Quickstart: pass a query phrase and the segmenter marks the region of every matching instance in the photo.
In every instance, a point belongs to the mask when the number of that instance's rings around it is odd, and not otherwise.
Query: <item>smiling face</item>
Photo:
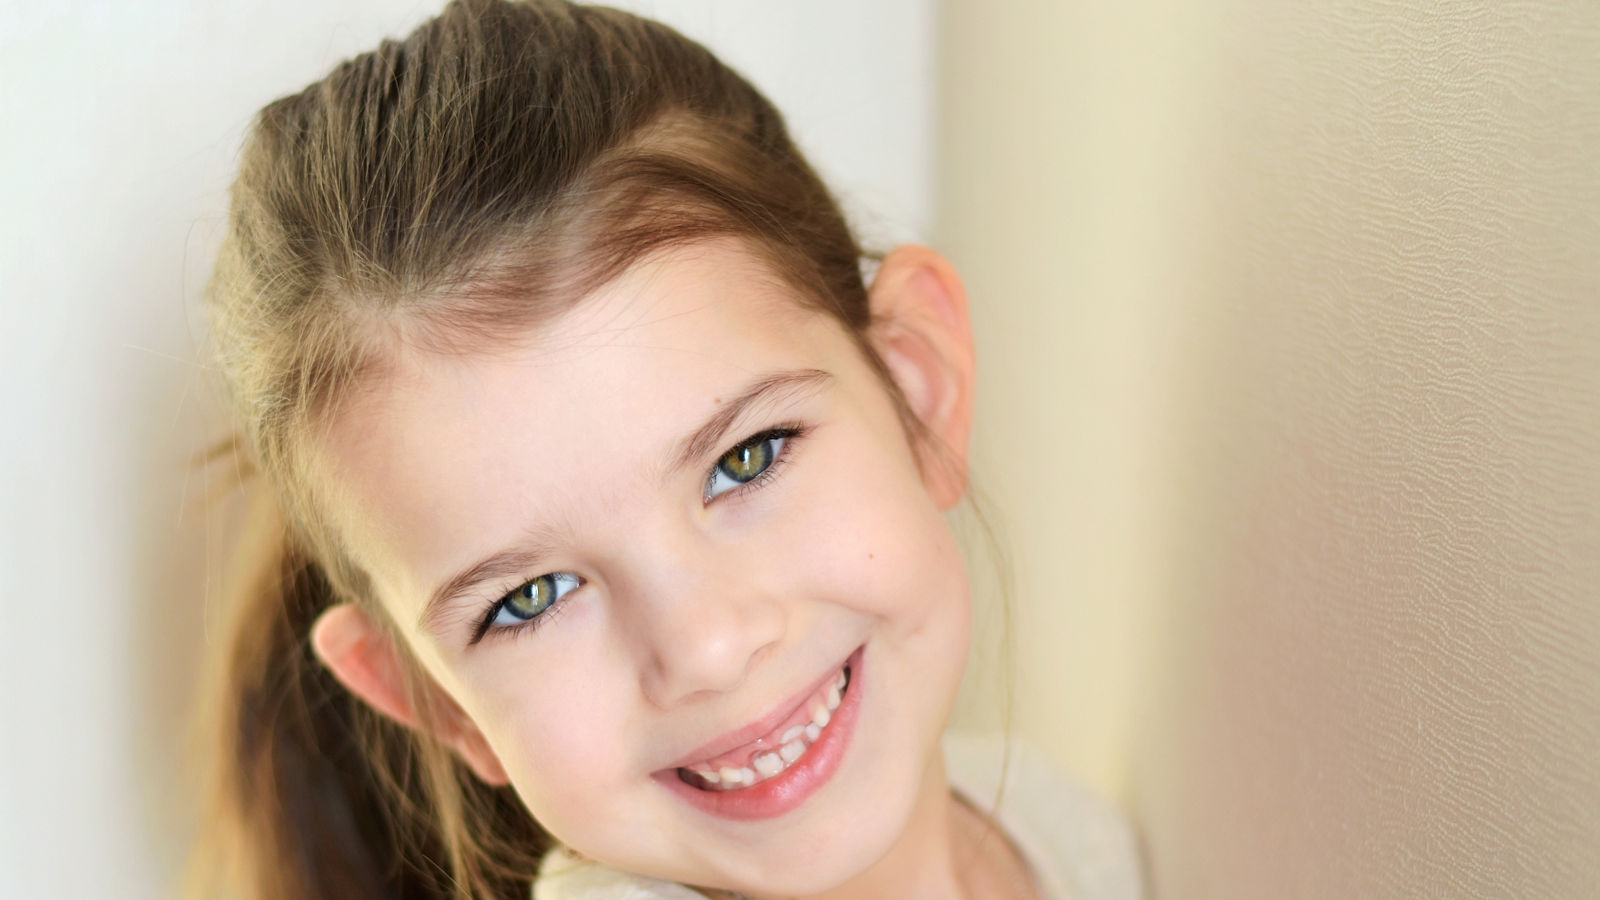
[[[382,383],[350,403],[323,449],[324,474],[340,487],[336,518],[397,631],[425,671],[463,712],[480,750],[466,753],[486,778],[506,778],[544,827],[573,850],[624,870],[687,883],[807,895],[847,882],[884,855],[905,832],[914,808],[938,789],[938,746],[968,651],[970,600],[963,560],[940,511],[955,499],[921,475],[886,388],[838,323],[810,311],[736,243],[720,242],[674,249],[632,269],[518,345],[468,357],[401,350]],[[880,348],[917,408],[949,413],[934,345],[911,328],[903,348],[887,337]],[[841,698],[827,696],[849,660],[851,682]],[[829,725],[805,734],[820,703]],[[925,276],[907,276],[902,287],[931,289]]]

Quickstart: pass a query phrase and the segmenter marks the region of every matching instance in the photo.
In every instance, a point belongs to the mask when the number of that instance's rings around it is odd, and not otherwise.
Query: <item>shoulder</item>
[[[992,815],[1031,866],[1047,896],[1067,900],[1137,900],[1144,896],[1136,833],[1122,811],[1086,787],[1060,774],[1043,755],[1016,738],[947,734],[944,744],[948,776],[952,789],[973,806]]]
[[[559,845],[544,855],[533,889],[533,900],[704,900],[703,895],[680,884],[629,874],[586,859]]]

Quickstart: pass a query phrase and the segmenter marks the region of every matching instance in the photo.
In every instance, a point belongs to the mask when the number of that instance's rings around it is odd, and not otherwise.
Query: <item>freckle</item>
[[[875,558],[875,554],[871,553],[868,554],[869,559],[873,559]]]

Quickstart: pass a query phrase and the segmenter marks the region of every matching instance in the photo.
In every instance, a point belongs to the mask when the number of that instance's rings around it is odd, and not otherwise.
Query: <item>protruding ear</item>
[[[405,667],[391,635],[376,624],[365,610],[350,602],[332,607],[319,616],[311,632],[312,646],[321,661],[347,689],[380,713],[412,729],[423,730],[422,718],[412,704]],[[456,751],[481,779],[490,784],[503,785],[510,779],[480,730],[449,698],[440,696],[437,706],[444,711],[433,725],[436,737]]]
[[[943,447],[918,447],[925,486],[941,510],[952,508],[966,492],[975,382],[975,356],[965,290],[950,261],[927,247],[905,244],[886,255],[868,292],[874,320],[871,340],[912,409],[933,439]]]

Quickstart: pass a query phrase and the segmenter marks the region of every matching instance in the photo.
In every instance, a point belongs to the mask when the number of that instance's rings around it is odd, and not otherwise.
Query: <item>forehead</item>
[[[751,381],[777,370],[809,367],[832,371],[852,349],[833,321],[803,308],[794,292],[736,243],[718,243],[677,248],[637,265],[531,335],[508,335],[504,345],[473,355],[451,356],[399,347],[382,379],[340,411],[321,454],[335,490],[332,513],[351,549],[399,618],[415,615],[439,577],[519,539],[533,526],[562,528],[613,515],[638,502],[677,441]]]

